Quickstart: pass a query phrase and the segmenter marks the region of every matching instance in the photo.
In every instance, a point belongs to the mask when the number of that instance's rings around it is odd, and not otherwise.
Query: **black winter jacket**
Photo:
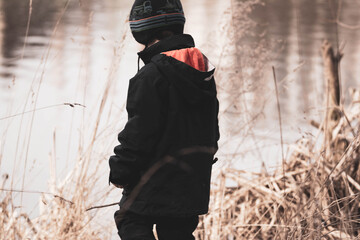
[[[216,94],[216,85],[213,77],[214,70],[202,72],[172,57],[161,54],[167,51],[194,47],[194,41],[190,35],[177,35],[163,40],[139,53],[145,65],[130,81],[127,101],[128,121],[125,127],[118,136],[120,145],[114,148],[115,155],[110,157],[109,161],[110,169],[110,179],[112,183],[125,186],[122,199],[120,204],[121,208],[143,215],[154,216],[188,216],[204,214],[208,211],[211,172],[214,155],[218,147],[217,142],[219,138],[218,119],[218,110],[219,106]]]

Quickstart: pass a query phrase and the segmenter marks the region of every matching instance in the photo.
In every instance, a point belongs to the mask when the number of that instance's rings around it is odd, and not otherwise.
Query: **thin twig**
[[[283,138],[282,125],[281,108],[280,106],[279,95],[277,81],[276,74],[274,66],[271,68],[273,69],[273,73],[274,79],[275,89],[277,101],[277,106],[279,121],[280,131],[281,147],[282,157],[283,173],[285,177],[285,163],[284,146]],[[285,185],[284,186],[285,188]]]
[[[42,110],[48,109],[61,106],[69,106],[73,108],[76,106],[80,106],[86,108],[86,106],[78,103],[64,103],[60,104],[57,104],[43,107],[27,111],[19,113],[5,117],[0,118],[0,122],[2,120],[10,119],[8,118],[13,118],[19,116],[21,116],[25,114],[36,112]]]
[[[69,203],[73,205],[75,203],[62,197],[58,195],[52,193],[39,191],[33,191],[23,190],[7,189],[1,188],[0,191],[9,192],[14,193],[12,192],[19,193],[36,194],[41,194],[54,196],[52,197],[56,198],[60,198],[59,199]]]
[[[86,211],[90,211],[96,209],[100,209],[110,207],[115,206],[120,204],[120,202],[116,202],[116,203],[109,204],[97,206],[91,207],[87,209],[86,210]]]
[[[346,120],[348,125],[350,128],[354,138],[355,136],[356,138],[356,134],[355,131],[351,125],[351,124],[344,110],[342,108],[341,112],[342,110],[342,113]]]

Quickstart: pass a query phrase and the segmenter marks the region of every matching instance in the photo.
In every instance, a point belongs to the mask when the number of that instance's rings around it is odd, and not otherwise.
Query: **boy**
[[[125,127],[118,135],[120,145],[114,148],[115,155],[110,157],[110,182],[120,188],[124,188],[119,210],[115,214],[115,220],[121,240],[154,240],[153,225],[155,224],[159,240],[187,240],[194,239],[193,233],[198,223],[198,215],[208,213],[211,171],[214,157],[218,147],[217,142],[219,138],[218,119],[218,101],[216,95],[216,85],[213,77],[215,69],[210,69],[210,64],[205,56],[195,47],[191,36],[183,34],[185,19],[180,0],[136,0],[130,12],[130,27],[135,40],[146,47],[138,55],[146,65],[130,80],[127,101],[128,121]]]

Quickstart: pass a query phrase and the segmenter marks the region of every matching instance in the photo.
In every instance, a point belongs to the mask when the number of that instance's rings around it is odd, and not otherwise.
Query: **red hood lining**
[[[178,60],[179,61],[183,62],[192,67],[200,71],[205,72],[208,70],[208,65],[207,60],[198,48],[186,48],[185,49],[175,50],[161,53],[167,56],[172,57]]]

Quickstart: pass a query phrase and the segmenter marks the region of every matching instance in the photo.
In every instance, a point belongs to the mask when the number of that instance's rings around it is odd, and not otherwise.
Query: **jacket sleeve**
[[[161,123],[161,114],[162,104],[157,84],[155,79],[141,75],[137,76],[130,80],[127,101],[128,121],[123,130],[119,133],[118,138],[120,145],[116,146],[114,150],[115,155],[111,156],[109,160],[110,170],[110,174],[109,181],[115,184],[124,185],[136,183],[140,177],[141,171],[148,167],[149,161],[153,157],[155,148],[158,141]]]

